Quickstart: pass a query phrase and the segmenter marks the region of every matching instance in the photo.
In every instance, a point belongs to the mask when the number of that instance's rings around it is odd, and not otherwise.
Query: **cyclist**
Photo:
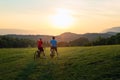
[[[52,40],[50,42],[51,46],[50,50],[52,55],[55,55],[53,54],[52,54],[52,50],[55,50],[56,54],[57,52],[57,57],[58,57],[57,44],[57,40],[56,42],[55,37],[52,37]]]
[[[38,57],[40,57],[40,54],[43,53],[44,58],[45,56],[45,55],[43,47],[43,42],[41,38],[37,41],[38,49],[40,52],[38,52]]]

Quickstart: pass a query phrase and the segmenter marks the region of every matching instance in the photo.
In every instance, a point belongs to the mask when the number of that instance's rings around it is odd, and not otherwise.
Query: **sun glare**
[[[73,22],[74,21],[72,15],[71,17],[71,12],[69,10],[65,9],[57,9],[56,12],[56,14],[51,17],[51,21],[53,26],[57,28],[67,28],[71,26]]]

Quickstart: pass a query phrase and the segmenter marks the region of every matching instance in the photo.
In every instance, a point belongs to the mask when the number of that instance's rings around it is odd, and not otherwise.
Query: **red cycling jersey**
[[[40,40],[38,40],[38,41],[37,45],[38,43],[38,48],[42,47],[43,42]]]

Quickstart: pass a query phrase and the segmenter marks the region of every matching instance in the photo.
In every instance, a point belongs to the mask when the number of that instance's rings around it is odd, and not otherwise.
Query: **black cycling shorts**
[[[43,47],[38,47],[38,48],[41,52],[44,51]]]
[[[57,47],[55,47],[51,46],[51,49],[55,49],[53,50],[57,51]]]

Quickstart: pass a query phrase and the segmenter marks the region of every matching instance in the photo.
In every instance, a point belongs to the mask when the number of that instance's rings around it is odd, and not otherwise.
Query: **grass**
[[[5,49],[0,49],[0,80],[120,80],[120,45],[112,45],[110,46],[105,46],[87,47],[68,47],[58,48],[60,56],[59,59],[55,58],[54,59],[50,59],[49,54],[50,53],[48,47],[45,51],[46,55],[47,55],[47,59],[39,59],[34,61],[33,56],[33,54],[36,49],[34,48],[29,48]]]

